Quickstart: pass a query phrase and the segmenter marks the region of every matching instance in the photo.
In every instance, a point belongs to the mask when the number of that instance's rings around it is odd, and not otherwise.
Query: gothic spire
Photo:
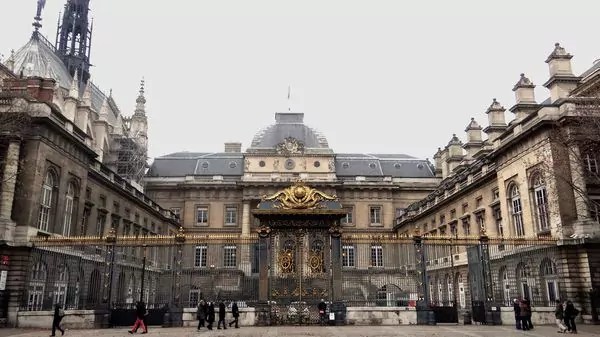
[[[34,35],[38,35],[39,30],[42,26],[41,22],[42,20],[41,14],[43,9],[45,6],[46,0],[38,0],[37,3],[37,7],[36,16],[34,17],[34,21],[32,25],[34,28]]]
[[[134,114],[137,115],[145,115],[145,106],[146,100],[144,95],[145,91],[144,92],[145,85],[145,81],[143,77],[140,83],[140,87],[139,94],[136,100],[136,106]]]
[[[89,0],[67,0],[62,18],[58,28],[56,45],[58,54],[69,71],[72,76],[75,74],[75,70],[78,70],[81,81],[85,83],[88,81],[89,77],[91,42],[91,31],[88,18],[89,8]]]

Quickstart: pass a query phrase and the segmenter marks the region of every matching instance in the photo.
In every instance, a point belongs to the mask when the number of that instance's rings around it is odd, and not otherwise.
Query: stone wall
[[[102,328],[107,326],[108,324],[109,313],[104,310],[65,310],[65,316],[61,323],[61,327],[69,329],[83,329]],[[22,328],[35,328],[50,329],[52,325],[54,311],[19,311],[17,314],[17,327]]]
[[[348,307],[347,310],[346,324],[351,325],[408,325],[417,323],[417,314],[414,307]]]

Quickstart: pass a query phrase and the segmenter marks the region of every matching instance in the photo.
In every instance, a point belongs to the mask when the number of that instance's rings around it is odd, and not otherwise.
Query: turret
[[[144,148],[147,148],[147,142],[148,122],[146,114],[145,106],[146,100],[144,95],[145,91],[144,90],[145,82],[142,78],[140,86],[139,94],[136,100],[136,106],[135,111],[131,118],[130,127],[130,133],[131,137],[135,138],[138,143],[143,145]]]
[[[456,135],[457,134],[453,134],[453,135],[447,146],[448,154],[446,160],[448,167],[448,174],[451,174],[456,167],[460,164],[464,157],[462,146],[462,143]]]
[[[555,102],[560,99],[568,97],[570,93],[578,84],[581,78],[574,75],[572,71],[571,62],[572,55],[566,52],[567,51],[556,42],[554,49],[545,62],[548,63],[550,79],[543,85],[550,90],[551,101]]]
[[[79,95],[79,86],[77,78],[77,70],[71,84],[67,97],[66,97],[64,106],[63,113],[70,121],[75,122],[75,119],[78,101]]]
[[[436,177],[442,177],[443,175],[443,171],[442,166],[443,168],[442,157],[442,149],[438,147],[438,148],[437,152],[433,156],[435,168],[435,173]]]

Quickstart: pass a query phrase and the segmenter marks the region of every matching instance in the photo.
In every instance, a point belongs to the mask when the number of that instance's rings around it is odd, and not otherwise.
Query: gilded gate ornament
[[[320,250],[310,250],[309,255],[308,262],[311,273],[319,273],[323,272],[323,260],[322,251]]]
[[[278,257],[278,264],[281,272],[284,273],[290,273],[294,271],[294,255],[291,249],[284,249],[279,252]]]
[[[325,207],[320,203],[323,201],[333,201],[338,199],[335,195],[330,195],[305,185],[301,180],[292,186],[269,196],[263,196],[263,201],[273,201],[275,208],[284,209],[316,209]]]

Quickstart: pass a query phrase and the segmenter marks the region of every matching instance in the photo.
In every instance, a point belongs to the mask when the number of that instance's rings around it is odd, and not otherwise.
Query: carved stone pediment
[[[276,145],[275,149],[278,154],[287,155],[300,154],[304,154],[304,143],[292,137],[286,137],[284,141]]]

